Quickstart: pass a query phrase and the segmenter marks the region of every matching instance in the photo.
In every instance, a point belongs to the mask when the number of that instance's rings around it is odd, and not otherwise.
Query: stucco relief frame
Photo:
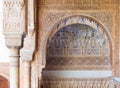
[[[114,67],[113,54],[113,48],[112,37],[110,33],[107,29],[107,28],[102,25],[104,24],[102,24],[98,21],[96,21],[98,20],[90,16],[77,14],[78,15],[73,15],[66,17],[63,18],[54,24],[53,23],[52,27],[49,28],[52,28],[47,31],[43,40],[41,43],[41,47],[42,46],[40,51],[42,51],[41,56],[42,54],[41,58],[42,56],[41,60],[42,59],[44,66],[46,62],[46,47],[48,38],[51,37],[58,31],[62,28],[68,25],[79,23],[80,24],[84,24],[89,26],[95,29],[96,30],[97,30],[102,33],[103,32],[105,32],[107,38],[108,38],[110,46],[110,52],[111,50],[110,54],[110,58],[111,56],[110,61],[112,62],[110,62],[112,66],[113,67]]]

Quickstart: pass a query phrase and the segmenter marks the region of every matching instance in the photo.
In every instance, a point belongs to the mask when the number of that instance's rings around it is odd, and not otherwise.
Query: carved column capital
[[[35,35],[31,36],[33,35],[27,35],[25,39],[24,38],[24,42],[23,47],[20,51],[21,60],[24,62],[28,62],[32,61],[33,55],[35,48]]]
[[[22,44],[22,34],[21,33],[13,32],[6,32],[2,33],[5,35],[5,42],[7,47],[10,48],[20,48]]]
[[[33,52],[25,50],[22,50],[20,54],[21,54],[21,60],[24,62],[31,62],[33,57]]]

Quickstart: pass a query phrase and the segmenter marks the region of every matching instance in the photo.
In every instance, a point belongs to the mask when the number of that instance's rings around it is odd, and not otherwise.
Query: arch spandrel
[[[95,19],[95,18],[84,15],[71,15],[73,16],[69,16],[64,18],[60,20],[55,24],[54,25],[50,30],[49,29],[47,33],[46,31],[46,35],[43,41],[44,41],[41,46],[42,46],[42,49],[40,50],[45,51],[45,53],[42,54],[44,58],[42,58],[44,64],[45,63],[46,63],[45,59],[46,57],[46,46],[48,38],[51,37],[57,32],[64,27],[69,25],[76,24],[80,24],[87,25],[91,27],[102,34],[105,33],[106,40],[107,39],[108,39],[110,46],[110,52],[111,50],[110,55],[111,65],[113,65],[113,61],[112,56],[113,58],[112,53],[112,47],[113,49],[112,45],[113,46],[111,41],[112,41],[111,35],[107,29],[99,22]]]

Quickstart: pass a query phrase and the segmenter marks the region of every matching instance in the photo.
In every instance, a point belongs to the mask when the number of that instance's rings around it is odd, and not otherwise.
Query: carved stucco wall
[[[74,18],[77,19],[74,16],[74,15],[78,15],[78,19],[80,15],[87,16],[91,19],[97,21],[91,25],[93,28],[96,27],[96,22],[97,22],[104,26],[104,28],[107,32],[109,36],[111,43],[112,49],[111,47],[112,52],[112,56],[110,56],[114,59],[112,61],[113,65],[112,67],[115,74],[115,76],[119,76],[119,65],[118,61],[119,55],[118,57],[119,51],[119,24],[118,26],[119,21],[118,19],[119,13],[118,15],[119,0],[37,0],[37,8],[34,9],[39,13],[37,13],[38,17],[38,22],[37,27],[38,25],[38,30],[36,30],[37,35],[36,40],[37,38],[37,49],[35,53],[35,57],[33,61],[32,62],[32,74],[31,78],[32,80],[32,84],[31,84],[33,88],[38,88],[38,75],[40,78],[41,74],[42,66],[45,66],[46,58],[46,46],[47,42],[46,42],[50,34],[54,35],[59,29],[55,31],[51,31],[57,28],[55,28],[61,21],[62,24],[62,20],[65,18],[71,19],[73,15],[73,17],[72,21],[74,22]],[[5,2],[3,3],[5,7],[4,8],[5,12],[4,19],[4,28],[6,33],[8,32],[12,33],[13,32],[18,32],[21,34],[26,31],[25,26],[25,4],[24,0],[5,0]],[[22,39],[18,37],[14,39],[16,41],[11,41],[10,38],[12,37],[7,36],[8,40],[7,45],[12,42],[14,42],[13,45],[9,45],[11,46],[14,46],[18,44],[20,42],[15,39],[20,39],[20,40]],[[29,17],[32,18],[29,20],[32,25],[30,25],[29,29],[33,29],[34,28],[33,26],[34,20],[32,19],[33,15],[30,11],[29,13],[30,13]],[[85,23],[89,24],[89,21],[85,19]],[[77,20],[76,19],[75,22],[76,24],[77,22]],[[10,36],[13,34],[9,34]],[[65,26],[64,24],[63,28]],[[31,7],[34,5],[30,6]]]
[[[117,31],[118,31],[118,20],[117,22],[118,14],[117,15],[118,8],[117,10],[118,4],[118,0],[114,1],[109,0],[105,0],[98,2],[94,0],[89,0],[88,3],[84,4],[83,3],[87,2],[83,0],[82,3],[80,1],[79,5],[75,4],[76,1],[77,3],[77,0],[72,0],[74,1],[74,4],[72,5],[68,3],[65,3],[68,0],[61,0],[58,4],[58,1],[54,0],[51,4],[46,0],[41,0],[44,2],[41,2],[39,1],[40,4],[38,5],[39,11],[39,18],[38,22],[39,22],[38,26],[39,30],[38,43],[38,55],[35,57],[40,58],[37,60],[37,64],[41,64],[42,61],[44,65],[45,63],[45,61],[44,61],[46,57],[44,53],[47,50],[42,49],[43,47],[43,45],[45,49],[46,47],[44,46],[45,44],[44,40],[45,42],[47,38],[47,37],[50,33],[50,30],[55,29],[53,28],[56,23],[65,18],[75,15],[83,15],[91,17],[93,19],[94,19],[104,26],[104,28],[108,31],[110,36],[112,40],[111,41],[113,42],[111,42],[113,46],[112,51],[112,56],[114,60],[113,61],[113,67],[116,74],[118,74],[118,71],[114,69],[119,65],[115,63],[118,62],[118,53],[115,53],[116,50],[118,50],[118,46],[116,42],[118,42],[118,34],[114,32]],[[64,4],[60,4],[60,2],[62,3],[64,2]],[[115,57],[117,59],[114,59]],[[71,1],[70,3],[72,3]],[[91,1],[91,5],[90,3]],[[57,3],[54,3],[55,2]]]
[[[47,57],[44,55],[46,54],[42,53],[47,51],[42,49],[44,47],[45,43],[44,41],[46,41],[46,37],[49,33],[50,30],[52,30],[53,26],[59,21],[64,18],[75,15],[82,15],[80,14],[90,16],[91,18],[96,19],[99,23],[103,24],[106,29],[107,29],[111,36],[113,47],[113,49],[116,48],[114,44],[115,44],[115,30],[118,30],[117,23],[115,25],[116,19],[117,21],[116,15],[117,17],[117,3],[118,1],[109,2],[109,0],[104,1],[100,1],[100,3],[96,3],[96,5],[94,1],[95,0],[92,0],[92,3],[94,3],[89,6],[92,8],[85,7],[87,6],[86,4],[72,5],[70,4],[69,6],[65,4],[63,5],[62,3],[61,5],[55,4],[54,5],[48,4],[50,5],[46,4],[46,5],[41,3],[42,2],[38,2],[41,4],[38,5],[39,9],[39,16],[38,23],[39,21],[38,27],[39,29],[38,36],[39,34],[38,39],[38,52],[36,56],[36,58],[38,58],[39,59],[35,62],[37,62],[38,66],[45,63],[43,60]],[[114,69],[114,65],[117,65],[116,62],[117,59],[112,62],[113,63],[113,67]],[[113,51],[113,57],[116,58],[115,54],[114,52],[116,51]],[[117,71],[116,75],[118,73]],[[91,7],[96,7],[94,8]],[[47,4],[47,1],[46,2]],[[57,4],[57,1],[56,2]]]
[[[107,30],[108,33],[111,40],[111,44],[112,48],[111,47],[112,53],[112,57],[111,55],[112,59],[113,57],[112,64],[113,62],[112,69],[116,76],[118,76],[119,72],[118,67],[118,52],[119,46],[118,32],[119,34],[118,25],[118,4],[119,0],[81,0],[43,0],[38,0],[37,3],[37,7],[36,9],[38,13],[38,25],[37,23],[38,31],[36,32],[37,34],[37,48],[34,60],[32,63],[32,79],[33,85],[32,83],[33,88],[35,85],[37,88],[37,78],[38,76],[40,81],[41,77],[41,73],[42,69],[45,65],[46,61],[46,48],[47,40],[49,37],[49,35],[53,35],[59,30],[55,31],[50,31],[53,30],[54,30],[54,26],[65,18],[67,18],[71,17],[75,15],[80,15],[78,16],[84,15],[82,16],[87,16],[104,26],[105,30]]]

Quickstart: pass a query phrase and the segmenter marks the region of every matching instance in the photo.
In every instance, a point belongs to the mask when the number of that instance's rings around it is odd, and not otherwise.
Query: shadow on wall
[[[0,88],[11,88],[9,87],[9,83],[8,79],[4,78],[6,77],[0,76]]]

